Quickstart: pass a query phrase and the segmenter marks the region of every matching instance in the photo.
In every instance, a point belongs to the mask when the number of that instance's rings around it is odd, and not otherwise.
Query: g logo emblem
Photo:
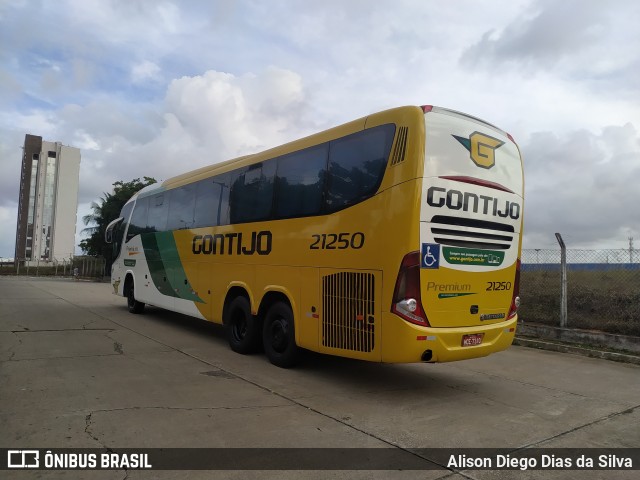
[[[452,136],[469,151],[471,160],[478,166],[482,168],[489,169],[495,165],[495,151],[504,144],[504,142],[495,138],[476,131],[471,134],[468,138],[461,137],[454,135]]]

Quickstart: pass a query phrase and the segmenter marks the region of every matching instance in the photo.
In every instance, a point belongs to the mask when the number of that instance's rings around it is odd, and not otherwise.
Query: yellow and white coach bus
[[[263,348],[271,363],[285,368],[296,363],[302,349],[377,362],[442,362],[480,357],[508,348],[514,337],[517,321],[524,183],[521,155],[512,137],[489,123],[461,113],[433,106],[407,106],[380,112],[270,150],[199,169],[144,188],[123,207],[120,217],[109,225],[106,235],[115,252],[111,280],[115,294],[126,296],[130,312],[141,313],[146,303],[224,325],[230,347],[238,353],[249,353]]]

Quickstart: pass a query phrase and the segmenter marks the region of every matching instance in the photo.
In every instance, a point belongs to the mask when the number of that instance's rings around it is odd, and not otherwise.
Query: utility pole
[[[632,237],[628,237],[629,243],[629,256],[630,260],[629,263],[632,264],[633,262],[633,253],[634,249],[633,242],[634,238]]]

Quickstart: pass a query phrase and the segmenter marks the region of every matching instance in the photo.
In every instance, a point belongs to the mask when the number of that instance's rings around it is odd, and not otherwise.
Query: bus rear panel
[[[419,218],[420,226],[419,245],[405,256],[399,270],[391,311],[403,320],[404,326],[389,318],[387,330],[397,330],[394,334],[405,340],[383,347],[383,361],[424,361],[439,362],[478,357],[508,348],[513,341],[517,319],[523,197],[522,161],[518,147],[508,135],[490,124],[457,112],[433,107],[425,107],[425,149]]]

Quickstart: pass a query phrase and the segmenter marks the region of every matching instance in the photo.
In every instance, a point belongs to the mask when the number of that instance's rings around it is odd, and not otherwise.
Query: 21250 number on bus
[[[365,242],[365,235],[361,232],[357,232],[353,233],[330,233],[316,234],[312,235],[313,241],[309,248],[312,249],[322,249],[326,250],[339,249],[361,249]]]

